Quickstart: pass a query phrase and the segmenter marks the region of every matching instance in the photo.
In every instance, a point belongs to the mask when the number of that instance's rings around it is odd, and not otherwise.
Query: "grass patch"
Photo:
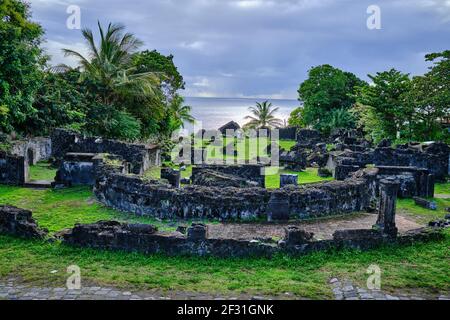
[[[437,210],[430,210],[416,205],[413,199],[398,199],[397,204],[397,208],[399,212],[412,216],[416,220],[421,223],[426,223],[432,220],[441,219],[447,214],[446,208],[450,207],[450,198],[434,198],[433,201],[435,201],[437,205]],[[444,195],[450,195],[450,183],[437,183],[435,186],[435,194]]]
[[[93,223],[102,220],[115,220],[124,222],[145,223],[151,223],[163,230],[172,230],[176,227],[170,227],[165,223],[150,217],[139,217],[133,214],[127,214],[111,209],[105,207],[94,200],[92,192],[89,187],[77,187],[66,189],[55,190],[51,189],[38,190],[6,186],[0,186],[0,204],[12,205],[33,211],[33,217],[36,218],[40,226],[47,229],[52,233],[59,231],[65,228],[69,228],[73,227],[75,223]]]
[[[318,175],[318,168],[308,168],[304,171],[300,172],[291,171],[289,170],[279,169],[277,173],[271,174],[266,175],[266,188],[271,189],[275,189],[280,187],[280,174],[294,174],[298,175],[298,183],[303,184],[314,183],[333,180],[332,176],[328,178],[323,178]]]
[[[417,243],[411,246],[389,246],[365,252],[352,250],[335,252],[320,252],[298,258],[279,256],[269,259],[231,259],[155,256],[148,256],[141,254],[73,248],[61,244],[24,240],[0,235],[0,278],[13,274],[22,278],[25,282],[50,286],[64,286],[67,276],[65,272],[67,266],[75,264],[81,267],[83,284],[111,285],[121,288],[175,290],[236,295],[243,294],[281,296],[287,291],[298,297],[316,299],[333,297],[328,281],[332,278],[348,279],[364,288],[367,278],[366,270],[372,263],[381,267],[382,287],[384,291],[407,290],[418,290],[433,294],[450,291],[448,262],[450,258],[450,231],[446,230],[444,240],[427,243]],[[39,224],[53,232],[70,227],[77,223],[89,223],[104,219],[155,224],[164,230],[173,230],[175,226],[150,218],[137,217],[106,208],[92,200],[92,191],[87,186],[60,190],[34,190],[0,185],[0,203],[31,209]],[[409,199],[401,199],[398,203],[399,210],[426,221],[442,216],[444,208],[450,204],[448,199],[436,199],[440,211],[431,211],[416,206]],[[314,181],[316,172],[312,168],[304,174],[304,181]],[[448,190],[448,185],[437,185],[438,190]],[[52,269],[59,271],[51,274]]]
[[[58,285],[63,286],[67,276],[65,272],[68,265],[75,264],[80,266],[84,283],[93,283],[148,290],[153,289],[233,294],[282,295],[289,292],[301,297],[316,299],[332,297],[328,280],[333,277],[349,279],[362,286],[366,283],[367,276],[366,271],[369,265],[376,263],[382,269],[382,282],[383,290],[400,289],[420,289],[430,293],[449,290],[450,269],[448,267],[450,237],[448,233],[444,241],[401,247],[386,247],[366,252],[352,251],[330,252],[321,252],[298,258],[279,256],[272,259],[232,259],[147,256],[139,254],[73,248],[57,243],[53,244],[29,241],[0,236],[0,276],[4,277],[12,273],[23,278],[27,282]],[[52,275],[51,270],[59,270]]]
[[[53,181],[56,175],[56,173],[57,169],[53,168],[48,162],[40,162],[35,165],[29,167],[29,176],[30,180],[42,180]]]

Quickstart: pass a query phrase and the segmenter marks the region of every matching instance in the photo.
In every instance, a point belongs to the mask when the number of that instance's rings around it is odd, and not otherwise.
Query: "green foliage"
[[[300,100],[304,102],[304,110],[301,114],[304,123],[311,126],[325,133],[329,133],[333,128],[339,128],[343,125],[348,128],[353,126],[350,115],[346,112],[355,102],[354,94],[357,86],[362,86],[364,82],[351,73],[340,70],[329,65],[321,65],[310,70],[308,79],[301,84],[298,91]],[[345,110],[339,111],[334,112],[334,110]]]
[[[426,56],[426,60],[434,62],[434,66],[431,67],[429,72],[422,76],[417,76],[412,79],[410,91],[406,95],[405,99],[407,104],[414,110],[414,116],[411,125],[409,138],[421,141],[428,140],[449,140],[449,136],[448,131],[444,131],[440,121],[445,118],[450,116],[450,49],[441,53],[434,53]]]
[[[250,107],[249,110],[253,116],[246,116],[245,119],[250,121],[246,124],[245,124],[244,128],[249,129],[272,128],[276,128],[283,127],[283,122],[274,115],[279,109],[278,107],[273,107],[272,103],[268,102],[269,101],[265,101],[261,103],[257,102],[255,107]]]
[[[86,114],[91,107],[95,107],[95,98],[89,93],[87,83],[78,81],[80,77],[80,72],[76,70],[70,70],[63,73],[55,73],[48,71],[43,73],[42,83],[37,93],[37,97],[33,105],[37,112],[30,118],[27,124],[27,129],[28,133],[38,135],[47,135],[55,128],[62,127],[66,127],[80,131],[85,123]]]
[[[292,126],[302,128],[307,126],[307,125],[304,119],[304,114],[305,110],[303,107],[299,107],[295,109],[290,113],[290,116],[288,120],[289,125]]]
[[[148,134],[155,125],[149,118],[155,114],[152,102],[160,100],[160,77],[154,71],[137,72],[137,67],[133,65],[133,56],[142,44],[133,34],[125,32],[125,27],[118,24],[109,24],[106,30],[98,23],[100,38],[99,44],[96,44],[92,31],[88,29],[81,30],[89,50],[89,58],[85,57],[78,52],[68,49],[64,49],[65,55],[76,57],[79,61],[79,67],[81,71],[80,81],[88,81],[90,93],[96,98],[91,103],[89,114],[92,118],[88,118],[86,126],[90,133],[97,134],[101,133],[107,137],[130,140],[138,139]],[[65,71],[72,69],[64,65],[60,65],[55,69]],[[100,113],[105,113],[103,120]]]
[[[375,76],[369,75],[373,83],[369,85],[362,86],[358,88],[357,96],[358,102],[366,106],[371,106],[364,112],[372,112],[371,117],[379,120],[375,128],[368,127],[364,128],[368,131],[381,131],[381,136],[385,138],[396,139],[399,132],[407,130],[408,126],[411,122],[413,117],[413,108],[405,102],[405,96],[411,88],[411,82],[408,74],[404,74],[392,68],[391,70],[383,72],[378,72]]]
[[[165,56],[155,50],[151,51],[146,50],[141,52],[140,52],[133,55],[133,65],[135,66],[138,73],[154,72],[160,74],[162,82],[162,89],[172,96],[179,90],[184,89],[185,84],[183,78],[179,72],[173,61],[173,55]]]
[[[23,1],[19,0],[1,0],[0,5],[0,112],[0,131],[9,132],[14,130],[21,133],[27,131],[27,120],[36,113],[33,103],[38,88],[41,77],[41,71],[40,66],[43,62],[42,52],[39,46],[41,42],[41,38],[43,31],[39,25],[30,21],[29,5]]]
[[[56,168],[52,167],[50,163],[44,162],[40,162],[35,165],[29,167],[29,176],[30,180],[43,180],[52,181],[55,179],[56,173]]]
[[[350,128],[354,126],[354,119],[351,113],[347,110],[343,108],[339,109],[335,109],[330,112],[329,118],[330,120],[327,131],[331,131],[332,129],[339,128]]]
[[[358,103],[353,107],[352,112],[358,119],[358,125],[366,130],[376,142],[385,137],[393,140],[412,141],[441,140],[450,141],[449,133],[442,126],[441,121],[449,117],[450,111],[449,103],[450,99],[450,51],[426,55],[426,60],[434,63],[429,72],[422,76],[417,76],[411,79],[406,75],[394,69],[384,72],[378,73],[374,76],[369,75],[374,84],[360,87],[357,94]]]
[[[92,134],[108,138],[112,138],[129,141],[133,141],[138,140],[141,136],[141,122],[126,112],[122,111],[116,111],[109,106],[103,106],[99,105],[94,108],[91,108],[87,116],[87,120],[85,128]]]

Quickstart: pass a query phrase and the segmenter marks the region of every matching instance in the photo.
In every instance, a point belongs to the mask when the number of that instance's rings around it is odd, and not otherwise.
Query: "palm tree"
[[[190,106],[184,105],[184,100],[181,96],[177,95],[175,95],[169,106],[172,113],[174,117],[177,121],[181,123],[181,127],[185,128],[184,127],[184,122],[191,123],[191,124],[195,123],[195,118],[191,115],[192,107]]]
[[[142,98],[153,96],[159,86],[160,80],[160,75],[154,72],[136,73],[136,68],[131,65],[131,60],[132,56],[143,43],[131,33],[124,33],[124,25],[110,23],[106,31],[102,27],[98,21],[98,27],[100,36],[100,40],[98,44],[95,43],[93,32],[89,29],[83,29],[82,34],[86,41],[89,52],[88,58],[75,50],[67,49],[63,49],[65,56],[71,56],[78,59],[78,63],[82,73],[82,79],[87,79],[92,81],[100,86],[99,90],[100,92],[99,101],[107,105],[112,104],[123,98]],[[55,71],[66,71],[72,68],[66,65],[59,65]]]
[[[256,103],[256,107],[250,107],[249,110],[252,114],[252,116],[246,116],[245,119],[250,120],[247,124],[245,124],[244,128],[252,129],[267,128],[280,127],[284,126],[282,120],[275,118],[274,113],[280,109],[278,107],[274,108],[272,104],[267,101],[265,101],[261,103]]]

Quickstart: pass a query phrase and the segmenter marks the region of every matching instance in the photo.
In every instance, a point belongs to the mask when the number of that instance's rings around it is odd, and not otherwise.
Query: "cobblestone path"
[[[450,294],[442,295],[443,294],[432,296],[434,295],[412,294],[396,294],[394,295],[386,293],[380,290],[370,290],[358,287],[354,285],[349,281],[341,281],[337,278],[333,278],[330,282],[336,300],[450,300]]]
[[[26,285],[13,278],[0,280],[0,300],[260,300],[281,299],[300,299],[286,292],[285,296],[271,297],[243,295],[231,296],[224,296],[198,293],[180,292],[165,293],[154,291],[141,292],[135,291],[126,291],[111,287],[89,286],[83,287],[79,290],[70,290],[64,287],[39,287]],[[422,300],[426,299],[441,300],[450,300],[450,295],[425,296],[423,295],[393,295],[377,291],[360,288],[347,281],[342,282],[335,278],[330,281],[330,290],[332,290],[336,300]]]

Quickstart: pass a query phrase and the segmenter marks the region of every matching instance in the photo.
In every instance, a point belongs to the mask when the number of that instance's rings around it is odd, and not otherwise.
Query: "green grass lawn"
[[[444,198],[436,198],[432,199],[437,205],[437,210],[433,210],[425,209],[416,205],[413,199],[398,199],[397,205],[399,212],[401,212],[410,215],[420,222],[426,223],[432,220],[438,219],[442,219],[445,215],[449,213],[445,209],[450,207],[450,183],[436,183],[435,188],[435,196],[449,196]]]
[[[56,169],[52,167],[51,166],[48,162],[40,162],[35,165],[29,167],[29,179],[32,180],[42,180],[53,181],[56,175]]]
[[[34,242],[0,235],[0,278],[13,274],[30,283],[63,286],[67,277],[65,271],[68,265],[76,264],[81,267],[83,284],[91,283],[128,288],[143,289],[180,290],[231,295],[245,294],[283,296],[286,291],[300,297],[316,299],[332,297],[328,281],[333,277],[351,280],[363,287],[367,279],[366,269],[372,264],[378,264],[382,271],[382,289],[387,291],[417,289],[429,293],[448,292],[450,288],[450,270],[448,266],[450,255],[450,234],[447,230],[444,241],[420,243],[411,246],[399,246],[385,247],[365,252],[354,251],[322,252],[296,258],[278,256],[272,259],[232,259],[148,256],[142,254],[71,248],[60,243]],[[70,227],[77,223],[88,223],[106,219],[156,224],[164,230],[174,230],[175,224],[125,214],[102,206],[95,202],[91,191],[86,186],[59,190],[34,190],[15,187],[0,186],[0,204],[8,204],[30,209],[40,225],[54,232]],[[400,210],[406,210],[413,215],[427,220],[435,214],[400,200],[398,206]],[[438,185],[437,189],[448,190],[448,185]],[[443,207],[437,215],[443,214]],[[443,206],[449,202],[444,199]]]
[[[89,187],[76,187],[72,188],[55,190],[51,189],[41,189],[39,190],[15,187],[3,186],[0,185],[0,204],[12,205],[33,211],[33,217],[36,218],[40,226],[47,229],[52,233],[73,227],[75,223],[92,223],[101,220],[114,220],[141,223],[149,223],[154,224],[161,228],[170,230],[176,227],[170,228],[164,223],[152,218],[143,217],[139,217],[133,214],[128,214],[107,208],[96,202],[93,197],[93,194]]]
[[[382,270],[382,290],[389,291],[393,289],[419,289],[429,293],[448,292],[450,273],[448,266],[450,239],[448,232],[446,238],[442,241],[403,247],[387,247],[365,252],[354,251],[322,252],[298,258],[292,258],[281,256],[271,259],[232,259],[147,256],[139,254],[71,248],[58,243],[40,243],[0,236],[0,278],[13,274],[21,277],[25,282],[41,283],[46,285],[63,286],[67,277],[65,271],[68,266],[74,264],[80,266],[83,284],[92,283],[139,289],[179,290],[237,295],[241,293],[263,295],[283,296],[286,291],[305,298],[332,298],[328,281],[334,277],[351,280],[363,287],[367,278],[366,269],[375,262]],[[57,269],[56,273],[50,272]]]

